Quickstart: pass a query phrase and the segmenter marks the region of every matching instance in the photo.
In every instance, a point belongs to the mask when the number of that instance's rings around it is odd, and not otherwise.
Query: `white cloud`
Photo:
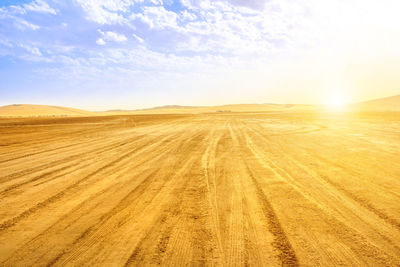
[[[28,29],[32,30],[36,30],[40,28],[41,27],[37,25],[27,21],[20,16],[18,15],[25,14],[25,9],[24,9],[19,6],[12,6],[8,8],[0,8],[0,20],[9,21],[18,29],[23,31],[24,30]],[[5,24],[4,27],[6,27]]]
[[[19,30],[23,30],[27,29],[36,30],[40,28],[40,26],[36,25],[25,20],[20,18],[15,17],[15,25]]]
[[[110,41],[120,42],[124,42],[127,41],[127,37],[125,35],[116,33],[115,32],[107,31],[104,35],[105,40]]]
[[[128,22],[123,14],[129,11],[129,8],[136,3],[144,2],[141,0],[75,0],[83,9],[86,13],[86,18],[91,21],[101,24],[125,24]]]
[[[234,5],[243,6],[258,10],[260,10],[264,9],[266,4],[269,1],[267,0],[229,0],[227,1]]]
[[[135,14],[131,15],[131,19],[139,19],[150,26],[150,28],[163,29],[167,27],[172,28],[177,28],[177,21],[178,15],[174,12],[166,10],[163,6],[147,6],[143,8],[143,13]]]
[[[0,44],[6,46],[10,48],[14,47],[12,43],[8,40],[1,38],[0,39]]]
[[[161,0],[149,0],[150,2],[156,5],[163,5],[163,1]]]
[[[108,31],[104,32],[99,29],[98,32],[104,37],[97,39],[96,43],[100,45],[105,45],[107,41],[116,42],[123,42],[127,41],[127,37],[125,35],[110,31]]]
[[[45,2],[38,0],[24,5],[0,8],[0,24],[4,26],[1,34],[7,37],[7,42],[0,41],[0,54],[6,54],[32,61],[55,62],[72,75],[78,75],[85,80],[89,73],[94,80],[102,81],[107,71],[112,70],[110,80],[122,79],[134,70],[139,71],[142,77],[157,77],[162,85],[173,84],[173,80],[164,77],[189,76],[196,73],[214,72],[216,76],[223,77],[223,71],[232,69],[265,70],[260,76],[264,74],[272,75],[270,71],[276,69],[272,62],[288,58],[289,62],[296,61],[292,55],[307,54],[307,50],[316,57],[317,52],[322,55],[328,50],[338,62],[346,58],[353,58],[356,63],[359,57],[367,55],[379,57],[383,52],[394,61],[400,57],[393,57],[396,50],[398,54],[400,25],[397,21],[397,12],[399,4],[392,0],[387,1],[393,4],[382,5],[371,0],[355,0],[326,2],[318,0],[251,0],[247,1],[241,0],[180,0],[187,9],[172,12],[166,1],[154,0],[71,0],[79,4],[78,10],[73,10],[77,5],[71,6],[64,13],[62,1],[47,1],[56,9],[60,19],[55,22],[45,20],[50,17],[35,12],[54,14],[46,9]],[[60,48],[50,47],[48,32],[54,33],[54,43],[66,46]],[[98,28],[99,35],[88,46],[86,38],[91,38]],[[47,29],[41,31],[20,33],[15,29],[30,30]],[[280,81],[286,74],[286,65],[281,70]],[[20,40],[30,45],[17,48]],[[69,36],[82,36],[82,38],[65,38],[64,32]],[[127,44],[132,40],[132,45],[106,45],[111,43],[118,44]],[[105,46],[96,50],[96,44]],[[308,65],[299,63],[299,69]],[[317,64],[323,69],[325,63]],[[83,25],[79,29],[73,25]],[[334,62],[331,58],[325,62]]]
[[[180,0],[180,2],[183,6],[187,8],[191,8],[192,5],[190,0]]]
[[[105,39],[100,38],[96,40],[96,43],[99,45],[104,45],[107,43],[103,40]]]
[[[132,34],[133,37],[140,43],[144,43],[144,40],[140,37],[135,34]]]
[[[191,13],[186,10],[185,10],[183,11],[182,11],[180,15],[180,19],[184,21],[192,21],[197,19],[197,16],[193,13]]]
[[[132,23],[138,27],[136,23],[140,21],[148,25],[150,29],[146,29],[145,33],[151,37],[156,36],[166,29],[173,38],[166,40],[166,47],[173,49],[205,53],[217,53],[243,55],[247,54],[268,55],[281,49],[291,47],[295,44],[299,46],[306,46],[313,41],[309,36],[310,34],[304,31],[304,26],[308,26],[306,16],[301,4],[276,0],[260,1],[267,6],[263,9],[258,7],[256,1],[219,1],[197,0],[182,0],[181,4],[189,8],[178,13],[168,10],[162,6],[143,6],[140,11],[130,16]]]
[[[27,4],[22,5],[24,6],[25,10],[37,12],[43,13],[47,13],[55,15],[57,13],[55,9],[51,8],[44,0],[36,0],[28,4]]]
[[[24,44],[20,44],[20,47],[24,49],[32,54],[36,56],[42,56],[42,54],[38,48],[36,47],[35,47],[28,45]]]
[[[25,8],[24,8],[20,6],[17,6],[13,5],[8,8],[9,12],[9,13],[18,14],[26,14],[26,12]],[[6,12],[6,11],[5,7],[4,9],[0,10],[4,12]]]

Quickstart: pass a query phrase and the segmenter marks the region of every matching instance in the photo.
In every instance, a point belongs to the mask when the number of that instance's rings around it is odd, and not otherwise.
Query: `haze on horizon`
[[[327,1],[307,0],[291,1],[287,0],[251,1],[235,0],[217,1],[195,0],[102,0],[97,1],[75,0],[61,1],[57,0],[7,1],[0,2],[0,106],[16,103],[47,104],[78,107],[91,110],[130,109],[172,104],[189,105],[211,105],[237,103],[283,103],[322,104],[339,95],[340,101],[353,102],[399,94],[400,74],[400,25],[398,18],[399,2],[394,0],[382,1]]]

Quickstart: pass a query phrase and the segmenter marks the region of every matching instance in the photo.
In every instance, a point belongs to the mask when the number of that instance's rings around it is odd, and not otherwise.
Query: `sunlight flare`
[[[338,110],[343,110],[346,106],[348,102],[347,96],[346,95],[343,91],[339,90],[331,90],[327,95],[325,101],[325,105],[331,110],[340,111]]]

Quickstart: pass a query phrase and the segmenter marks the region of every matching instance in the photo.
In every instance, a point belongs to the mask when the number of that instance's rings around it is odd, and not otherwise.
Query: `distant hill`
[[[65,107],[45,105],[19,104],[0,106],[0,117],[39,117],[62,116],[67,116],[71,117],[82,116],[115,115],[144,114],[190,114],[222,112],[256,112],[293,111],[307,111],[316,110],[318,106],[295,104],[271,104],[237,104],[214,106],[189,106],[169,105],[137,110],[112,110],[101,112],[95,112]],[[389,111],[400,111],[400,95],[351,104],[349,107],[354,110]]]
[[[316,107],[309,105],[275,104],[238,104],[215,106],[188,106],[170,105],[145,109],[135,110],[110,110],[102,112],[93,112],[77,109],[65,107],[44,105],[20,104],[13,104],[15,105],[0,106],[0,117],[37,117],[66,116],[70,117],[83,116],[120,115],[149,114],[196,114],[203,113],[226,112],[258,112],[302,110],[310,110]]]
[[[90,116],[95,114],[95,113],[83,110],[65,107],[44,105],[20,104],[13,104],[15,105],[0,106],[0,116],[5,117],[26,117],[57,116]]]
[[[356,109],[366,110],[387,111],[400,111],[400,95],[396,95],[396,96],[387,97],[373,100],[356,103],[350,106],[353,108]]]
[[[209,106],[188,106],[170,105],[132,111],[126,111],[125,114],[177,114],[191,113],[194,114],[203,113],[226,112],[263,112],[276,111],[307,110],[311,110],[316,108],[316,106],[308,105],[282,104],[230,104],[232,105]]]
[[[104,112],[114,114],[129,113],[135,113],[144,111],[155,110],[164,110],[169,109],[167,110],[176,109],[186,109],[199,108],[196,106],[190,106],[172,105],[166,105],[162,106],[158,106],[149,108],[138,109],[134,110],[128,110],[120,109],[108,110]]]
[[[151,108],[148,109],[177,109],[194,108],[198,108],[198,106],[189,106],[173,105],[166,105],[162,106],[158,106]],[[145,108],[144,110],[146,110]]]

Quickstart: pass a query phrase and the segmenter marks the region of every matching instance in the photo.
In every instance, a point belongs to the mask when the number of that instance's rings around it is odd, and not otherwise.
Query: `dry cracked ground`
[[[189,265],[252,266],[400,266],[400,126],[399,113],[332,114],[271,112],[262,114],[248,113],[230,113],[187,115],[152,115],[75,118],[0,119],[0,266],[139,266],[148,265],[185,266]]]

